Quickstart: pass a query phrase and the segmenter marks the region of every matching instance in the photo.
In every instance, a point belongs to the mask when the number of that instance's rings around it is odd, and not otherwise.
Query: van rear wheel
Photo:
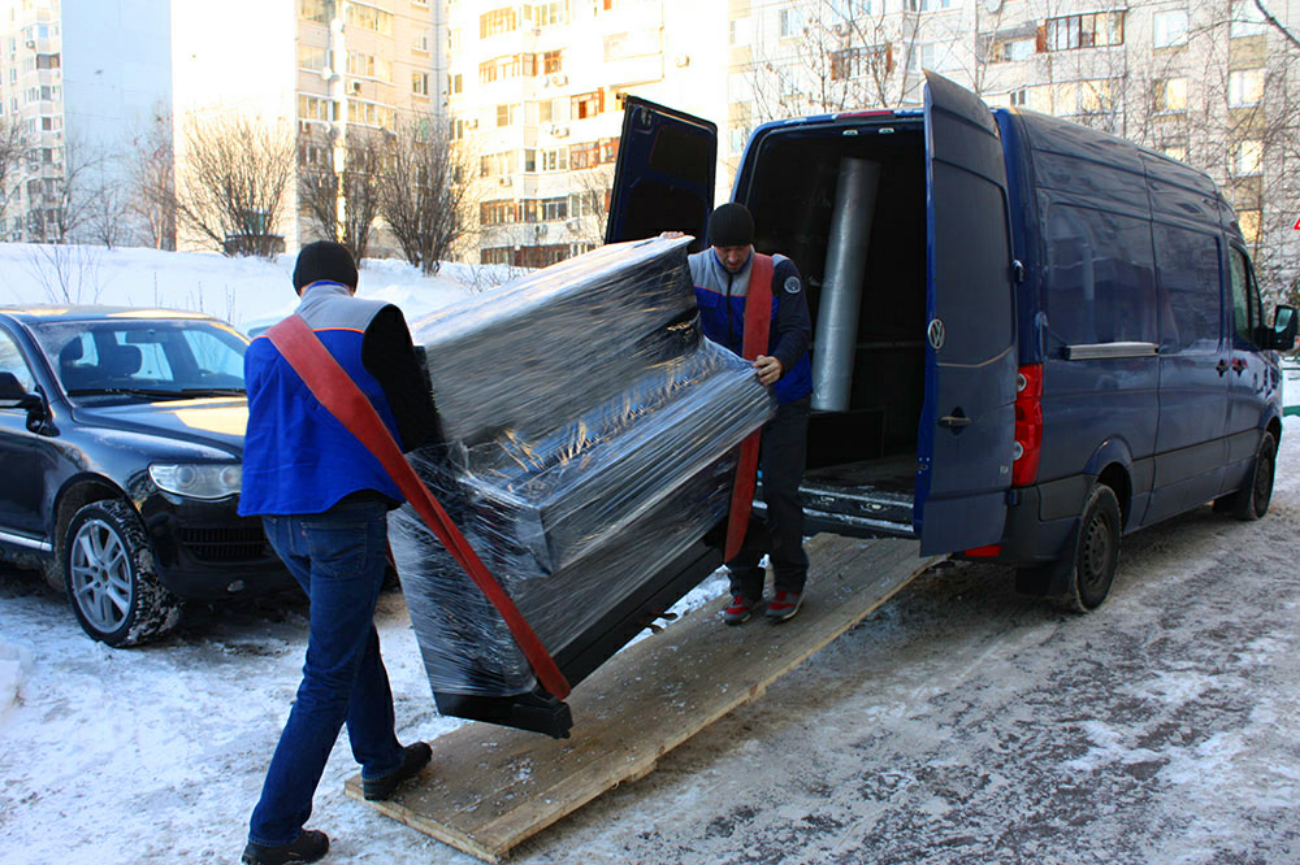
[[[1243,521],[1257,520],[1265,516],[1270,506],[1273,489],[1276,459],[1276,441],[1271,432],[1265,432],[1262,437],[1247,485],[1231,495],[1216,500],[1214,506],[1215,511],[1226,512]]]
[[[1059,585],[1064,582],[1065,592],[1051,599],[1057,606],[1076,612],[1087,612],[1097,608],[1105,601],[1111,589],[1117,569],[1122,525],[1122,517],[1117,496],[1110,486],[1098,483],[1092,490],[1084,507],[1078,528],[1065,555],[1049,568],[1055,572],[1050,584]]]

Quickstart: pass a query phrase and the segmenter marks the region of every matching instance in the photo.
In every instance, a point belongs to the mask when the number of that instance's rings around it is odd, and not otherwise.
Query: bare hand
[[[784,370],[781,363],[776,357],[759,355],[753,363],[757,377],[761,384],[768,386],[773,385],[781,376]]]

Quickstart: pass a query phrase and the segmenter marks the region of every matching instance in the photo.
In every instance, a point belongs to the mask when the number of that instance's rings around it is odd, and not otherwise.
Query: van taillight
[[[1041,404],[1043,368],[1041,364],[1020,366],[1017,378],[1017,393],[1015,401],[1015,427],[1014,460],[1012,470],[1012,485],[1017,486],[1028,486],[1036,482],[1041,452],[1042,434],[1042,408]]]

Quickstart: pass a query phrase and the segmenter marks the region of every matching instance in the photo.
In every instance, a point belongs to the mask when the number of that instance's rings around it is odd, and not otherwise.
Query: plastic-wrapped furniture
[[[452,307],[413,323],[413,337],[424,349],[444,439],[410,455],[412,463],[535,631],[572,685],[580,681],[722,561],[718,546],[702,540],[727,516],[737,445],[772,416],[772,399],[746,362],[701,337],[686,256],[687,238],[611,245],[530,275],[486,297]],[[567,707],[540,689],[503,620],[410,508],[405,505],[390,516],[391,543],[437,706],[441,712],[564,736],[571,725]]]

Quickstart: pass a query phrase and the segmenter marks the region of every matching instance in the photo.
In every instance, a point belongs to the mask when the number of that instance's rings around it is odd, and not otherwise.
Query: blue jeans
[[[276,552],[310,598],[310,631],[302,682],[268,770],[259,802],[251,816],[249,840],[272,847],[295,842],[311,813],[313,796],[341,727],[346,721],[353,757],[361,764],[363,778],[376,778],[398,769],[405,754],[395,735],[393,700],[372,617],[386,568],[386,506],[378,501],[344,501],[322,514],[263,517],[266,534]]]

